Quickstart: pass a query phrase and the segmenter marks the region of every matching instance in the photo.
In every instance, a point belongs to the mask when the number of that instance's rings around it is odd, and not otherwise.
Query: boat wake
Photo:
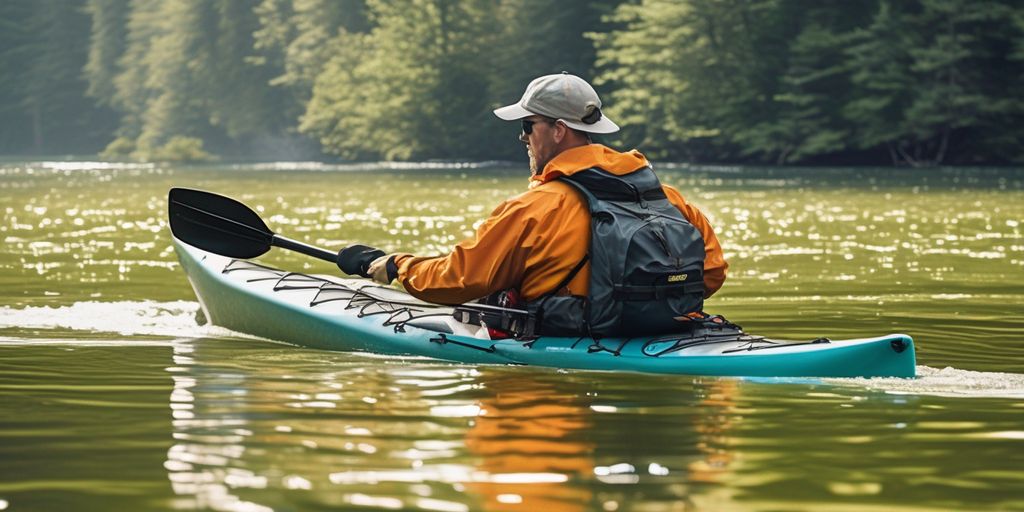
[[[23,330],[66,330],[111,333],[127,336],[206,337],[222,334],[235,334],[227,330],[200,324],[197,318],[200,314],[199,303],[192,301],[173,301],[169,302],[141,301],[97,302],[87,301],[59,307],[37,306],[18,308],[8,306],[0,308],[0,325],[6,329]]]
[[[912,379],[890,378],[846,378],[842,379],[834,378],[821,379],[823,382],[840,387],[858,387],[894,395],[924,395],[950,397],[1024,398],[1024,375],[1011,373],[974,371],[947,367],[941,369],[920,365],[916,368],[917,378]]]

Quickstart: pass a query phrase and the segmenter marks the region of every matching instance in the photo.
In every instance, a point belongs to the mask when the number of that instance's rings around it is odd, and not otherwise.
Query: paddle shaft
[[[337,263],[338,256],[337,252],[330,251],[281,236],[274,233],[271,241],[271,245],[281,248],[297,252],[333,263]]]

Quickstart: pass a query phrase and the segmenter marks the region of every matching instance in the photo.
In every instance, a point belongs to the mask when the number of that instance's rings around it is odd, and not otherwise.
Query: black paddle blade
[[[230,198],[205,191],[182,188],[173,188],[169,191],[168,202],[168,210],[170,227],[175,237],[189,244],[204,250],[232,258],[248,259],[264,254],[270,249],[274,234],[254,211],[242,203]]]

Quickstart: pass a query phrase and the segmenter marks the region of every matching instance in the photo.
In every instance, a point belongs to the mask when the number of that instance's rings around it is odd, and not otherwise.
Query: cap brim
[[[518,104],[513,104],[493,110],[494,114],[502,120],[511,121],[522,119],[536,114],[527,110]]]
[[[596,123],[588,124],[572,121],[562,120],[568,127],[588,133],[603,134],[618,132],[620,128],[616,124],[606,117],[601,117]]]

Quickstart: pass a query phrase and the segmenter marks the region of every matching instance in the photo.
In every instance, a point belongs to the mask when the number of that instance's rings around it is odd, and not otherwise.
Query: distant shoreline
[[[34,164],[57,170],[163,168],[167,167],[218,168],[227,171],[236,170],[322,172],[465,171],[495,171],[524,172],[528,163],[508,160],[486,160],[482,161],[466,160],[385,161],[291,160],[226,159],[209,162],[123,161],[103,160],[87,155],[0,155],[0,166],[15,164]],[[690,170],[700,172],[720,174],[743,174],[785,169],[799,172],[849,170],[878,170],[922,172],[948,170],[994,170],[1024,173],[1024,165],[945,165],[928,167],[858,164],[820,165],[784,165],[674,162],[651,160],[656,170]]]

